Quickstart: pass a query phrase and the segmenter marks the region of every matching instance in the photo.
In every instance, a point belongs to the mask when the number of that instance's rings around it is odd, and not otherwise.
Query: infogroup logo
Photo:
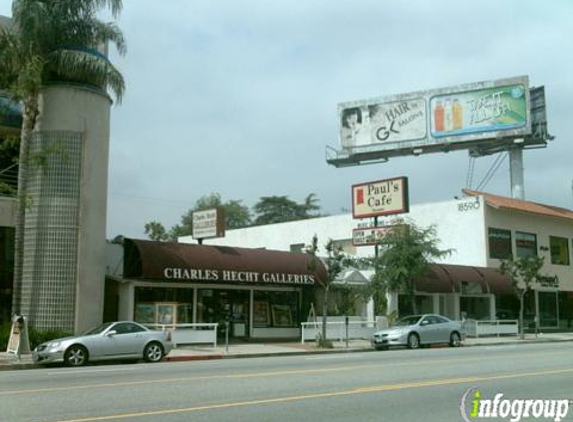
[[[474,422],[481,419],[507,419],[512,422],[519,422],[525,419],[541,419],[552,420],[555,422],[560,422],[567,416],[571,402],[569,399],[505,399],[503,393],[497,393],[491,398],[486,398],[480,389],[474,387],[469,389],[463,394],[460,405],[461,416],[465,422]]]

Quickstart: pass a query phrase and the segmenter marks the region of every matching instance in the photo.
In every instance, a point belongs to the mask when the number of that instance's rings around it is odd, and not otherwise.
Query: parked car
[[[453,347],[459,347],[462,341],[465,337],[461,322],[451,320],[444,316],[432,314],[419,315],[409,316],[398,320],[394,326],[374,333],[371,340],[371,344],[378,350],[383,350],[387,349],[391,346],[407,346],[408,348],[415,349],[423,345],[442,343],[446,343]]]
[[[63,362],[69,366],[83,366],[89,361],[114,360],[133,360],[142,358],[148,362],[158,362],[172,350],[173,345],[170,331],[161,331],[151,330],[140,324],[128,321],[105,323],[80,335],[52,340],[41,344],[35,348],[32,354],[34,362],[42,364],[59,362]]]

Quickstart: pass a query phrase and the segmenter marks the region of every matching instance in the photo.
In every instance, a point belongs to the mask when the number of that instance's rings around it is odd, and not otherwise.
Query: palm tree
[[[121,102],[125,89],[125,83],[122,75],[99,50],[110,43],[114,44],[120,54],[125,54],[126,46],[121,30],[113,23],[104,23],[96,17],[101,8],[111,10],[113,17],[117,17],[122,7],[122,0],[14,0],[12,4],[12,27],[0,29],[0,88],[21,104],[23,116],[20,140],[18,184],[18,216],[16,228],[14,286],[14,303],[17,311],[22,275],[24,225],[26,212],[29,142],[39,114],[39,97],[43,86],[56,82],[66,82],[92,86],[97,89],[114,91],[117,102]]]

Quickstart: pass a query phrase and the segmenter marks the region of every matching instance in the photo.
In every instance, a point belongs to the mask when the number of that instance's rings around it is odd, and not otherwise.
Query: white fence
[[[374,332],[381,328],[378,328],[377,321],[349,320],[348,325],[348,339],[370,339]],[[326,336],[328,340],[336,340],[343,342],[347,339],[346,335],[347,329],[345,320],[339,320],[331,321],[329,317],[327,324]],[[322,317],[317,317],[317,322],[305,322],[301,323],[302,328],[301,333],[301,343],[311,340],[312,341],[316,340],[317,336],[322,333]]]
[[[468,319],[463,322],[467,336],[470,337],[491,336],[512,335],[518,335],[518,320],[491,320],[485,321]]]
[[[146,324],[146,326],[164,331],[169,329],[172,333],[172,340],[175,346],[182,344],[212,344],[215,348],[217,345],[217,323],[190,323],[186,324],[176,324],[172,325],[154,324]]]

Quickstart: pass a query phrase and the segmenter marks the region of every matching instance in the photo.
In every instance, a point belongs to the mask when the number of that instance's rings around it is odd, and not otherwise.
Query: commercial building
[[[520,257],[535,255],[544,257],[543,280],[533,285],[533,290],[527,297],[526,319],[531,323],[536,316],[541,327],[554,328],[570,328],[573,317],[573,269],[572,265],[573,233],[573,211],[547,205],[513,199],[487,193],[465,190],[465,196],[458,199],[411,206],[409,213],[399,216],[410,220],[420,227],[435,226],[440,249],[452,249],[452,254],[432,265],[430,275],[415,284],[419,311],[437,312],[458,319],[464,316],[478,319],[517,318],[517,301],[510,282],[497,271],[502,258],[509,256]],[[206,240],[207,244],[226,245],[300,252],[316,233],[321,245],[332,239],[347,253],[359,257],[374,256],[374,246],[354,246],[352,236],[353,228],[372,225],[370,220],[354,220],[351,214],[347,214],[227,231],[225,238]],[[395,293],[388,298],[388,311],[404,309],[406,303]],[[392,225],[393,217],[379,217],[379,225]],[[194,243],[192,237],[183,237],[180,242]],[[362,272],[366,281],[370,274]]]
[[[10,293],[12,297],[12,311],[26,316],[31,326],[41,330],[82,331],[101,322],[104,292],[108,161],[111,99],[105,90],[88,84],[55,81],[41,88],[39,95],[39,116],[30,141],[30,157],[37,157],[29,167],[25,194],[29,204],[25,212],[22,277],[20,282],[15,281]],[[0,108],[0,137],[9,133],[18,136],[22,121],[17,104],[11,103],[5,94],[0,100],[9,106]],[[9,230],[0,228],[6,249],[1,253],[13,268],[13,253],[15,219],[8,223]],[[9,28],[11,20],[1,17],[0,24]],[[12,277],[11,273],[2,275],[3,286]],[[86,51],[86,54],[102,55],[104,53]]]
[[[129,239],[123,239],[123,245],[109,245],[108,274],[106,285],[106,320],[133,320],[150,325],[173,327],[177,324],[219,324],[219,335],[224,333],[226,322],[230,324],[230,336],[237,338],[296,338],[300,336],[300,323],[306,320],[306,313],[317,289],[321,289],[325,282],[325,269],[321,261],[311,262],[306,254],[260,249],[197,245]]]

